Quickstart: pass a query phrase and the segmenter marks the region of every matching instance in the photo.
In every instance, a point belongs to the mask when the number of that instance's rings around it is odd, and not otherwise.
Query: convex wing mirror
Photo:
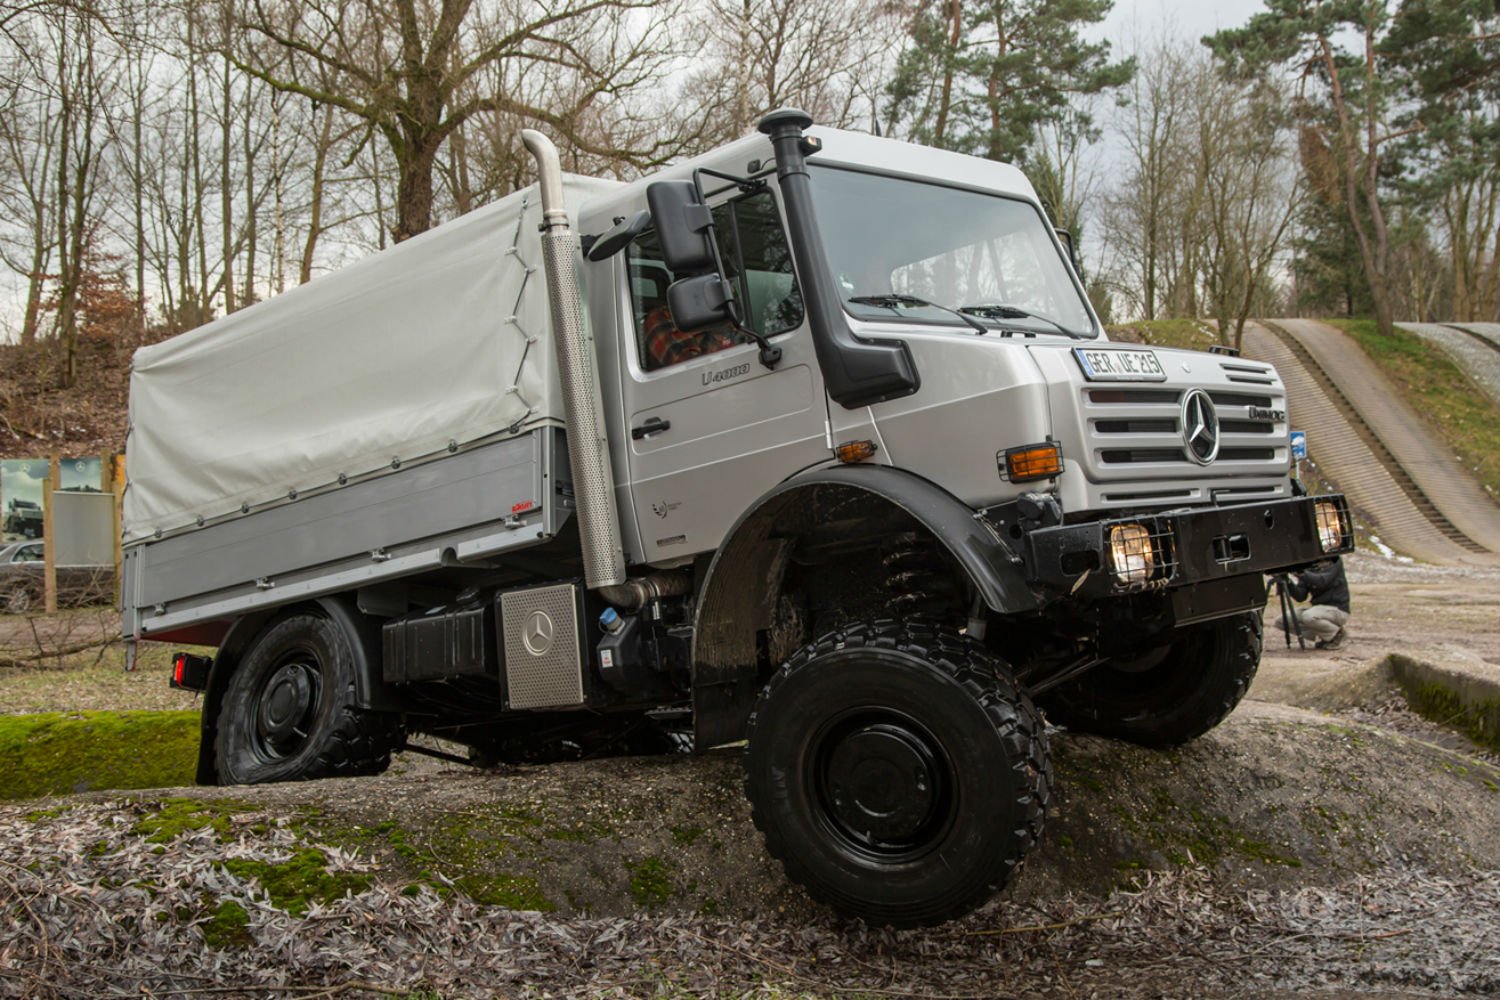
[[[643,210],[628,219],[619,219],[612,228],[594,241],[587,249],[587,256],[590,261],[596,262],[608,259],[618,253],[631,243],[634,239],[651,226],[652,217],[649,211]]]

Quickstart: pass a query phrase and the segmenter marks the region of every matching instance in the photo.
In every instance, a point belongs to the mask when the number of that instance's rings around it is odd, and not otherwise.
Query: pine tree
[[[903,131],[916,141],[1008,162],[1024,163],[1033,149],[1039,127],[1081,114],[1074,105],[1076,96],[1094,94],[1127,83],[1134,71],[1133,59],[1111,62],[1109,42],[1084,42],[1080,30],[1102,20],[1112,7],[1112,0],[922,0],[914,9],[910,29],[911,45],[901,58],[887,93],[891,100],[888,118],[893,131]]]

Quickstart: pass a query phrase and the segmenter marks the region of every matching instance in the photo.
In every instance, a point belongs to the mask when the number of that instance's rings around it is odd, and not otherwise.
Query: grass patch
[[[1373,319],[1325,320],[1350,335],[1396,385],[1450,451],[1473,472],[1490,495],[1500,497],[1500,405],[1483,393],[1441,349],[1414,334],[1396,328],[1390,336],[1380,335]]]
[[[630,891],[632,898],[638,906],[646,908],[663,905],[672,897],[673,885],[667,864],[658,858],[649,857],[639,862],[625,864],[630,874]]]
[[[254,944],[253,936],[249,932],[249,915],[241,905],[231,900],[223,900],[212,917],[201,928],[207,946],[217,949],[242,949]]]
[[[304,916],[311,902],[331,903],[348,895],[365,891],[371,886],[371,879],[368,875],[345,872],[328,872],[328,857],[317,848],[301,847],[287,861],[275,863],[246,859],[229,859],[222,862],[224,869],[238,876],[255,880],[267,893],[273,905],[295,916]]]
[[[320,836],[373,851],[384,848],[398,856],[416,880],[402,891],[417,894],[425,884],[446,899],[455,889],[479,903],[517,910],[554,911],[557,906],[542,892],[538,878],[501,869],[501,863],[533,849],[545,839],[561,839],[541,830],[542,819],[530,810],[506,807],[493,815],[464,815],[452,817],[425,833],[409,832],[394,821],[383,821],[374,828],[338,831],[319,826]]]
[[[134,789],[190,785],[194,782],[200,729],[198,712],[121,712],[99,711],[67,715],[56,713],[20,716],[0,716],[0,799],[24,799],[105,789]]]
[[[49,712],[72,713],[95,710],[175,711],[198,708],[201,695],[168,687],[170,653],[179,648],[193,651],[195,647],[142,643],[135,672],[124,671],[124,644],[48,659],[30,668],[0,669],[0,714],[27,714]],[[55,622],[68,612],[38,620],[42,628],[55,627],[66,633],[67,629]],[[17,647],[12,653],[35,651]]]
[[[1219,342],[1216,332],[1208,323],[1194,319],[1158,319],[1106,326],[1106,330],[1112,340],[1143,343],[1148,345],[1202,351]]]
[[[253,807],[247,804],[228,800],[205,801],[185,798],[176,798],[163,801],[158,810],[144,817],[133,827],[132,832],[143,837],[148,843],[165,844],[188,832],[204,829],[212,829],[221,841],[226,839],[232,826],[231,817],[234,813],[250,811]]]

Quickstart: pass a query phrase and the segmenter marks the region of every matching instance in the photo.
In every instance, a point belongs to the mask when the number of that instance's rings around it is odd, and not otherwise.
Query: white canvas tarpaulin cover
[[[540,199],[534,186],[287,293],[136,353],[131,376],[124,529],[127,542],[262,505],[370,473],[480,439],[563,420],[540,241]],[[618,182],[565,175],[564,190],[570,216],[587,197],[618,187]]]

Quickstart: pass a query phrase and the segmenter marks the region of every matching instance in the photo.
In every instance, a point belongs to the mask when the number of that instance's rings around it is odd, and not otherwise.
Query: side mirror
[[[651,225],[652,217],[650,211],[642,210],[630,218],[621,220],[603,235],[594,240],[586,252],[588,260],[596,262],[608,259],[621,251]]]
[[[693,332],[733,319],[731,306],[732,294],[729,284],[717,272],[678,279],[670,285],[667,292],[667,303],[677,328],[685,332]]]
[[[665,262],[674,273],[696,274],[716,270],[717,265],[710,235],[711,217],[709,210],[702,200],[694,183],[690,181],[658,181],[647,186],[647,200]]]

